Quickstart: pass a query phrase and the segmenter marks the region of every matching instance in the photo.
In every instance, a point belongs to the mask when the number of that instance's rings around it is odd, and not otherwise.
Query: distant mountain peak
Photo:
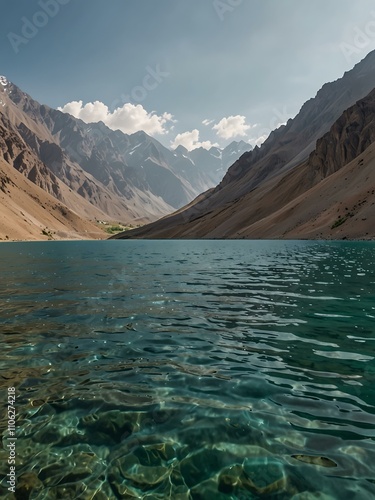
[[[248,147],[250,151],[252,148],[251,144],[248,143],[243,140],[239,140],[241,141],[233,141],[223,149],[230,149]]]
[[[6,87],[9,83],[9,82],[5,76],[0,76],[0,84],[4,87]]]
[[[323,85],[314,98],[305,102],[298,114],[284,125],[271,132],[262,145],[240,156],[238,146],[235,140],[223,150],[223,158],[232,160],[231,165],[220,184],[197,199],[182,210],[149,226],[124,237],[192,238],[281,238],[300,237],[317,238],[358,237],[368,239],[373,237],[374,204],[373,200],[375,144],[375,51],[372,51],[341,78]]]
[[[132,137],[136,137],[140,139],[147,139],[151,137],[148,134],[142,130],[140,130],[130,135]]]

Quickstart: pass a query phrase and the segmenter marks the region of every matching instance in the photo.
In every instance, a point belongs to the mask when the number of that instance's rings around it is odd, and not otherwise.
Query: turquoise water
[[[7,444],[7,388],[16,387],[17,491],[13,496],[4,480],[0,490],[2,498],[59,499],[263,499],[375,499],[375,243],[330,242],[110,241],[86,242],[9,243],[0,245],[1,425],[4,449],[0,453],[1,478],[9,472]]]

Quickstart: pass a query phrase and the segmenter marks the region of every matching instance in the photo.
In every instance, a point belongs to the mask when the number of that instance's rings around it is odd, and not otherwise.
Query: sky
[[[196,147],[225,146],[234,140],[244,140],[254,145],[260,145],[272,130],[297,114],[305,101],[314,96],[324,83],[338,79],[375,48],[375,4],[372,0],[197,0],[0,0],[0,72],[39,102],[70,113],[87,122],[104,121],[109,127],[129,134],[142,129],[172,149],[181,143],[190,150]]]

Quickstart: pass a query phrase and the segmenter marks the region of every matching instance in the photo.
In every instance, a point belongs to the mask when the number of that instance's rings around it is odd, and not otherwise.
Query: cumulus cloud
[[[246,136],[247,132],[251,128],[251,125],[246,124],[246,116],[236,115],[222,118],[218,123],[213,126],[213,129],[217,131],[217,135],[224,139],[230,139],[239,136]]]
[[[176,123],[172,115],[166,112],[160,115],[153,112],[147,112],[141,104],[135,105],[127,103],[111,112],[105,104],[99,101],[91,102],[84,105],[82,101],[73,101],[58,109],[64,113],[68,113],[81,120],[87,123],[97,122],[101,121],[113,130],[120,130],[125,133],[130,134],[142,130],[151,135],[161,135],[166,134],[170,131],[165,127],[171,123]]]
[[[63,108],[59,107],[58,110],[72,115],[77,118],[78,118],[87,123],[97,122],[104,121],[108,113],[108,107],[100,101],[96,101],[93,103],[87,103],[84,107],[82,101],[74,101],[67,103]]]
[[[202,121],[202,124],[206,126],[208,126],[214,122],[214,120],[213,120],[206,119]]]
[[[212,143],[209,141],[202,141],[204,142],[199,141],[199,130],[195,129],[194,130],[185,132],[177,135],[174,141],[171,141],[171,147],[174,149],[181,145],[190,151],[197,148],[201,147],[208,150],[212,147],[216,147],[220,146],[216,143]]]

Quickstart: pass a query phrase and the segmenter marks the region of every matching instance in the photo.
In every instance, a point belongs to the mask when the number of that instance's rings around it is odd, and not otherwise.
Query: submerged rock
[[[332,460],[326,457],[319,456],[299,455],[292,455],[292,458],[308,464],[329,468],[337,467],[337,464]]]
[[[116,460],[115,464],[120,471],[123,478],[129,479],[134,483],[141,486],[158,484],[160,482],[168,475],[168,468],[160,465],[143,465],[140,461],[138,457],[133,454],[129,454]]]
[[[230,494],[235,490],[235,488],[241,485],[241,476],[243,472],[243,467],[239,465],[235,465],[223,470],[219,475],[218,480],[218,490],[223,493]]]
[[[274,484],[279,481],[282,483],[285,477],[285,473],[284,469],[285,465],[274,457],[260,457],[253,459],[245,459],[243,465],[243,471],[247,478],[247,479],[251,481],[256,489],[259,490],[266,488],[270,488],[270,485]]]
[[[118,498],[125,498],[130,500],[133,499],[137,499],[141,498],[140,493],[137,489],[130,486],[128,481],[124,478],[120,472],[119,468],[115,466],[111,466],[108,471],[107,478],[108,482],[112,489],[114,491]]]
[[[100,413],[92,413],[80,419],[78,426],[78,428],[83,429],[87,432],[90,437],[90,442],[97,444],[113,444],[121,442],[124,439],[132,434],[135,423],[131,421],[128,413],[117,410]]]
[[[44,488],[42,481],[38,478],[37,474],[33,473],[25,473],[19,477],[19,479],[17,483],[15,497],[18,499],[28,499],[31,497],[35,497],[36,494]]]

